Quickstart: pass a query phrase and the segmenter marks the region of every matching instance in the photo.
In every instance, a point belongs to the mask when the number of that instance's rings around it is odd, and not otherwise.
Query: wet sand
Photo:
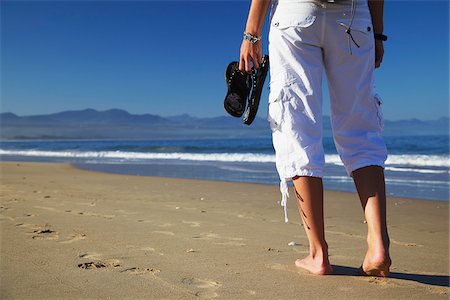
[[[326,236],[329,244],[330,258],[336,274],[328,276],[311,275],[294,267],[294,260],[308,254],[307,240],[292,196],[289,205],[289,224],[284,223],[283,211],[279,204],[280,196],[277,186],[166,178],[129,176],[80,170],[65,164],[1,162],[0,221],[1,226],[0,299],[194,299],[200,297],[226,299],[363,299],[449,299],[449,206],[447,202],[424,201],[396,198],[388,198],[388,221],[391,239],[391,255],[393,260],[391,278],[359,277],[356,269],[361,265],[366,249],[365,238],[366,226],[358,198],[353,194],[327,191],[325,195]]]

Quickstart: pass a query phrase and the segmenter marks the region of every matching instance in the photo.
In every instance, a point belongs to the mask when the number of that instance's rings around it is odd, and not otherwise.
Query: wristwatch
[[[388,37],[387,36],[383,34],[379,34],[375,33],[374,36],[375,40],[387,41]]]
[[[254,44],[262,39],[262,35],[256,36],[253,35],[247,32],[244,32],[243,39],[253,44]]]

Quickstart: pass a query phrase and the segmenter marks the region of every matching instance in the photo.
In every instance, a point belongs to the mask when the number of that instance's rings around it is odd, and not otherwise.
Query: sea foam
[[[169,153],[110,151],[54,151],[32,150],[8,150],[0,149],[0,155],[17,156],[42,157],[65,158],[106,159],[119,159],[132,161],[159,160],[179,160],[202,161],[233,162],[275,163],[275,154],[243,153],[191,153],[173,152]],[[386,166],[396,166],[395,171],[401,171],[397,166],[431,167],[446,168],[450,167],[450,155],[390,155],[386,162]],[[342,165],[338,154],[327,154],[325,158],[327,164]],[[422,169],[417,169],[416,172],[426,172]]]

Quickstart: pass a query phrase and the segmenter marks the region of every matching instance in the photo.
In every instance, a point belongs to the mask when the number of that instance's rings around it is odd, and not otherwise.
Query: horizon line
[[[114,110],[121,111],[125,112],[131,115],[151,115],[166,118],[181,116],[186,115],[190,117],[202,119],[210,118],[225,117],[230,116],[226,114],[221,115],[217,115],[209,117],[202,117],[196,116],[186,112],[172,115],[163,115],[155,113],[145,112],[147,113],[132,113],[125,109],[119,108],[111,108],[103,110],[88,107],[83,109],[69,109],[56,112],[51,112],[34,114],[24,115],[20,115],[11,111],[6,111],[4,112],[0,111],[0,114],[12,114],[19,117],[29,117],[47,115],[57,114],[65,112],[79,112],[88,110],[92,110],[98,112],[105,112]],[[383,119],[389,121],[408,121],[412,120],[427,121],[434,121],[442,119],[450,119],[450,116],[444,116],[437,117],[433,119],[421,119],[417,117],[412,117],[408,119]],[[323,114],[323,117],[329,117],[331,116]],[[258,118],[265,119],[264,117],[260,117]]]

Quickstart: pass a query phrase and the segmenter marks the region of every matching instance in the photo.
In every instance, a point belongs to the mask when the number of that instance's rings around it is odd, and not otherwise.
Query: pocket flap
[[[272,21],[271,25],[279,29],[285,29],[291,27],[300,27],[305,28],[311,26],[314,22],[316,18],[316,16],[311,15],[308,15],[304,16],[293,16],[289,18],[274,18]]]
[[[372,33],[372,24],[370,20],[362,19],[354,19],[351,26],[351,30],[353,30],[366,34]],[[338,24],[346,28],[346,30],[349,26],[350,22],[350,20],[337,20]]]

